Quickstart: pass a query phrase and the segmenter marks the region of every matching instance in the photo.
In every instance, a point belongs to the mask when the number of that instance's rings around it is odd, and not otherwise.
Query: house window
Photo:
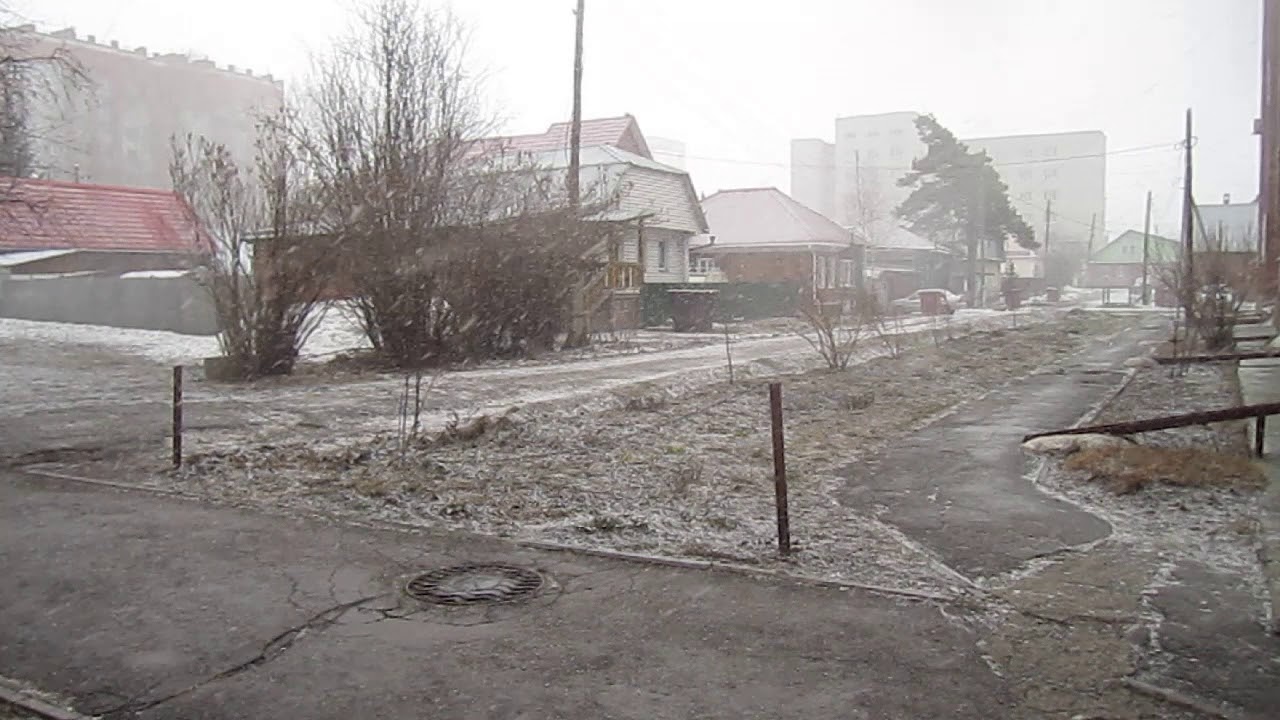
[[[714,258],[706,257],[701,257],[696,260],[696,273],[701,274],[709,274],[718,272],[718,266],[717,266]]]
[[[852,260],[840,260],[840,275],[843,279],[843,284],[848,287],[855,286],[854,268],[854,264]]]
[[[1043,172],[1043,177],[1046,179],[1056,178],[1058,175],[1058,168],[1046,168]]]
[[[668,244],[665,239],[657,240],[657,249],[656,253],[657,265],[658,270],[663,271],[668,270],[668,261],[667,254]]]

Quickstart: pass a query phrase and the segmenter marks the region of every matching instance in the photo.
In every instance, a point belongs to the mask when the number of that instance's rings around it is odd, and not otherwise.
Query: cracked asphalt
[[[518,548],[501,540],[461,535],[370,530],[0,471],[0,560],[8,579],[0,587],[0,673],[75,699],[78,711],[110,718],[689,718],[889,718],[1010,716],[1002,683],[986,668],[966,624],[932,604],[746,577]],[[547,572],[553,585],[532,601],[473,610],[418,606],[399,591],[414,572],[472,560],[524,564]]]

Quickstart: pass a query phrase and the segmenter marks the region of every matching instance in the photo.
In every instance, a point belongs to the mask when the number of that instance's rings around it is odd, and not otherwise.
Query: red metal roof
[[[652,160],[652,155],[634,117],[629,114],[620,117],[589,119],[582,122],[581,145],[585,147],[610,145]],[[545,133],[487,138],[479,141],[479,152],[492,152],[500,150],[506,152],[537,152],[564,149],[569,147],[571,122],[554,123]]]
[[[43,180],[0,178],[0,251],[59,249],[152,252],[194,252],[198,250],[196,225],[184,201],[172,191]]]

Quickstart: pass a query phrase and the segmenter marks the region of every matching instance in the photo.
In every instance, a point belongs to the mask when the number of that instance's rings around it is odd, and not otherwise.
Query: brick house
[[[798,202],[774,187],[723,190],[703,199],[702,206],[711,230],[691,251],[692,259],[706,271],[714,271],[728,283],[788,285],[800,301],[825,301],[847,298],[852,290],[861,285],[865,244],[850,231]]]

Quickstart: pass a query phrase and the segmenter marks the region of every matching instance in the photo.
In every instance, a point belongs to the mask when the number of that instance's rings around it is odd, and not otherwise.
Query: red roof
[[[581,145],[585,147],[609,145],[653,160],[652,155],[634,117],[630,115],[618,117],[582,120]],[[539,152],[565,149],[569,147],[571,122],[553,123],[545,133],[487,138],[480,141],[480,147],[485,151],[501,150],[507,152]]]
[[[175,192],[165,190],[86,184],[59,181],[0,178],[0,251],[59,249],[152,252],[195,252],[197,248],[197,229],[187,205]]]

